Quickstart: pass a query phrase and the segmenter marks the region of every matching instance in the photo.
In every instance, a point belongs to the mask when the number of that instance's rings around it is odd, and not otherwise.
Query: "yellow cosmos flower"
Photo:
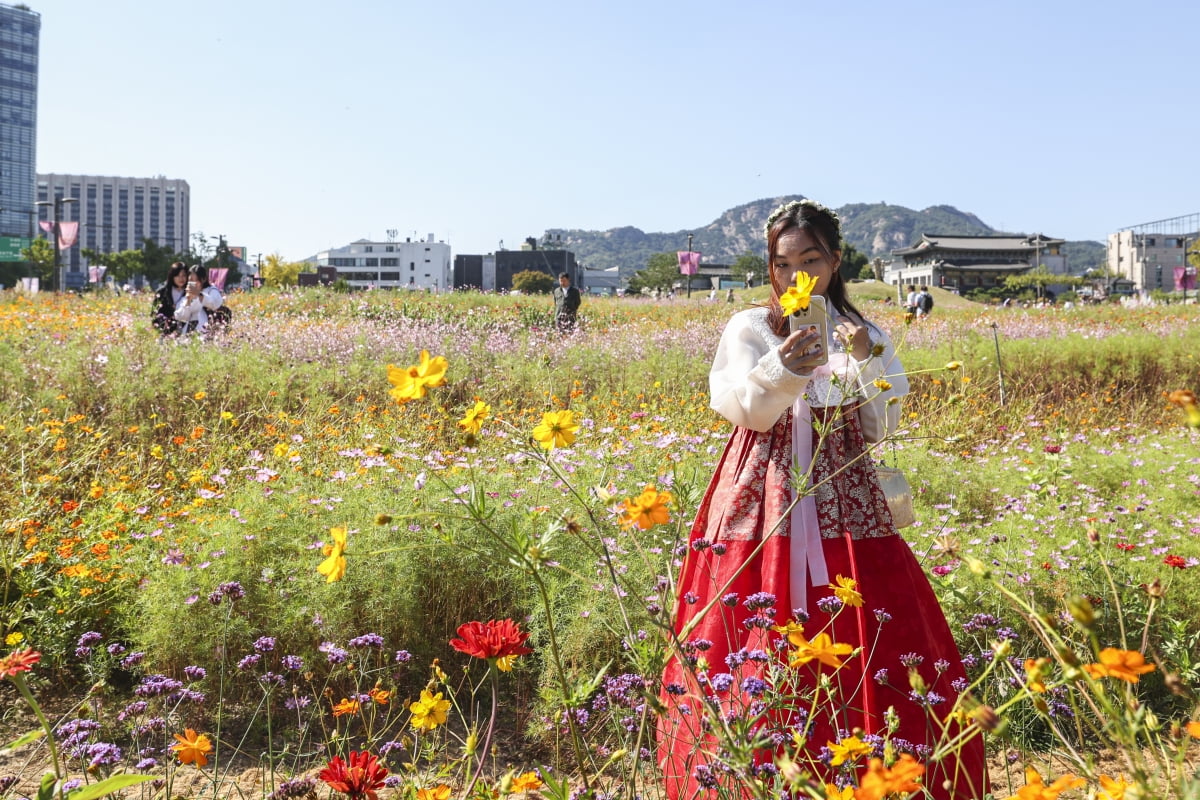
[[[1131,784],[1124,778],[1115,779],[1103,774],[1099,777],[1099,783],[1102,791],[1097,795],[1099,800],[1124,800],[1126,790]]]
[[[841,740],[837,743],[827,742],[827,746],[833,755],[830,765],[836,767],[848,762],[852,762],[863,756],[869,755],[873,750],[872,746],[863,742],[856,735]]]
[[[445,373],[448,367],[448,361],[443,356],[431,357],[427,350],[421,350],[420,361],[417,365],[402,368],[387,364],[388,380],[394,387],[388,392],[398,403],[402,404],[425,397],[428,388],[442,386],[446,381]]]
[[[576,433],[580,426],[575,420],[572,410],[544,412],[541,424],[534,428],[533,437],[540,445],[544,449],[550,450],[559,447],[570,446],[574,442]]]
[[[834,784],[824,784],[826,800],[854,800],[855,794],[855,790],[853,786],[839,787]]]
[[[1049,785],[1045,784],[1041,775],[1033,767],[1026,767],[1026,785],[1020,789],[1015,795],[1010,796],[1007,800],[1056,800],[1062,792],[1085,785],[1086,781],[1072,774],[1062,776]]]
[[[480,432],[483,422],[490,418],[491,410],[491,406],[481,401],[476,401],[474,407],[468,410],[463,419],[458,421],[458,425],[471,435],[476,435]]]
[[[799,271],[796,276],[796,285],[788,288],[786,292],[780,297],[780,303],[785,316],[808,308],[812,291],[815,287],[817,282],[816,278],[803,271]]]
[[[537,791],[543,788],[543,783],[535,772],[530,771],[521,774],[514,777],[512,782],[511,789],[513,793],[522,792],[530,792]]]
[[[332,544],[325,545],[322,552],[327,558],[318,566],[317,571],[321,574],[326,576],[327,584],[341,580],[345,575],[347,564],[344,554],[347,547],[347,528],[338,526],[330,529],[333,540]]]
[[[844,605],[856,607],[863,607],[863,597],[857,590],[857,582],[853,579],[838,575],[835,580],[836,584],[830,584],[829,588],[833,589],[835,595]]]
[[[873,382],[874,386],[882,392],[888,391],[892,388],[892,384],[883,378],[879,378]]]
[[[789,666],[798,667],[815,660],[834,669],[839,668],[842,664],[840,657],[850,654],[854,649],[851,645],[844,643],[834,643],[827,633],[818,633],[811,641],[806,640],[802,635],[798,636],[799,643],[789,636],[789,640],[797,647],[789,655]]]
[[[647,485],[641,495],[636,498],[627,498],[622,504],[622,512],[619,522],[626,530],[635,526],[641,530],[648,530],[656,525],[670,522],[669,506],[673,499],[669,492],[658,492],[655,485]]]
[[[959,370],[962,366],[961,362],[957,361],[951,361],[946,364],[943,368],[949,371],[955,371]]]
[[[208,737],[203,734],[198,734],[192,729],[185,729],[184,735],[173,734],[177,742],[170,747],[176,754],[182,764],[195,764],[199,767],[205,766],[208,762],[207,755],[212,751],[213,747]]]
[[[772,630],[780,634],[788,639],[789,643],[796,645],[805,640],[803,636],[804,629],[803,625],[798,622],[793,618],[784,624],[772,627]]]
[[[1105,648],[1099,652],[1100,662],[1082,666],[1093,678],[1112,677],[1131,683],[1138,683],[1140,675],[1150,672],[1156,669],[1155,665],[1146,663],[1144,656],[1140,652],[1123,650],[1115,648]]]
[[[411,723],[418,730],[431,731],[440,725],[445,724],[447,717],[447,712],[451,706],[450,702],[444,699],[441,692],[434,694],[427,689],[423,689],[420,698],[412,703],[409,708],[412,714]]]
[[[18,631],[15,631],[8,634],[5,638],[4,642],[6,646],[15,646],[25,639],[24,634]]]
[[[440,784],[432,787],[418,789],[417,794],[417,800],[449,800],[452,795],[452,791],[450,786],[444,784]]]

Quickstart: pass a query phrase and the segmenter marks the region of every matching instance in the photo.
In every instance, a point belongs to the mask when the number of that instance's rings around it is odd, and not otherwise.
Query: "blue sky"
[[[805,2],[801,0],[594,3],[214,0],[26,0],[42,16],[38,171],[183,178],[192,188],[192,230],[294,260],[360,238],[435,234],[457,253],[487,252],[553,228],[676,230],[704,227],[730,206],[797,192],[831,204],[884,201],[917,209],[944,203],[976,214],[989,225],[1071,239],[1098,239],[1129,225],[1200,211],[1200,9],[1194,0],[1151,2]]]

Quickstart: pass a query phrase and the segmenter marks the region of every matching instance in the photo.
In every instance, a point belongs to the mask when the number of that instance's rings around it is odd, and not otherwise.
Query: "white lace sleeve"
[[[859,407],[859,416],[865,440],[870,443],[882,441],[898,428],[901,410],[900,399],[909,392],[909,383],[890,339],[883,331],[872,326],[872,339],[877,344],[884,344],[882,355],[858,363],[858,380],[860,396],[865,399]],[[880,380],[891,386],[885,390],[875,383]]]
[[[740,312],[731,318],[722,335],[709,376],[711,400],[711,407],[735,425],[762,432],[770,429],[801,393],[808,381],[808,377],[795,374],[785,368],[777,352],[782,339],[771,332],[766,321],[766,308]]]

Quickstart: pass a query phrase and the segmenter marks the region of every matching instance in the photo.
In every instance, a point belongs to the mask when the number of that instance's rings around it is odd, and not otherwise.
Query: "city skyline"
[[[1183,1],[1143,4],[1135,13],[1115,3],[1015,4],[1002,10],[931,1],[902,8],[878,2],[812,8],[755,2],[640,5],[620,1],[597,8],[571,8],[540,2],[497,8],[479,2],[450,7],[354,0],[338,7],[306,1],[287,4],[215,2],[169,13],[144,0],[118,0],[104,5],[48,0],[28,4],[42,19],[37,172],[175,177],[192,185],[192,230],[295,261],[354,240],[434,236],[459,253],[485,253],[556,227],[601,230],[624,226],[667,232],[705,226],[729,208],[766,197],[802,193],[833,206],[883,201],[916,209],[944,203],[974,214],[994,228],[1100,241],[1119,228],[1197,211],[1200,167],[1188,159],[1200,115],[1193,61],[1171,31],[1196,29],[1200,11]]]

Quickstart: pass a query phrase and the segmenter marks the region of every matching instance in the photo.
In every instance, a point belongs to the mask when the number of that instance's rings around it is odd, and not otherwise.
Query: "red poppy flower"
[[[349,755],[349,763],[343,761],[340,756],[335,756],[317,776],[335,791],[345,794],[353,800],[364,798],[368,800],[378,800],[377,790],[383,787],[388,770],[378,763],[378,757],[366,751],[352,751]]]
[[[1164,564],[1170,567],[1181,569],[1188,568],[1187,560],[1181,556],[1173,554],[1169,554],[1163,560]]]
[[[510,619],[494,620],[483,623],[476,621],[465,623],[457,629],[458,638],[450,640],[449,644],[456,650],[481,659],[494,659],[528,654],[532,652],[531,648],[525,647],[524,643],[530,634],[521,631],[516,623]]]
[[[1122,542],[1115,544],[1117,548],[1124,551],[1131,551],[1136,549],[1135,545],[1130,543]]]
[[[40,660],[41,654],[31,649],[14,651],[0,660],[0,678],[7,677],[15,677],[18,673],[31,671],[33,665]]]

